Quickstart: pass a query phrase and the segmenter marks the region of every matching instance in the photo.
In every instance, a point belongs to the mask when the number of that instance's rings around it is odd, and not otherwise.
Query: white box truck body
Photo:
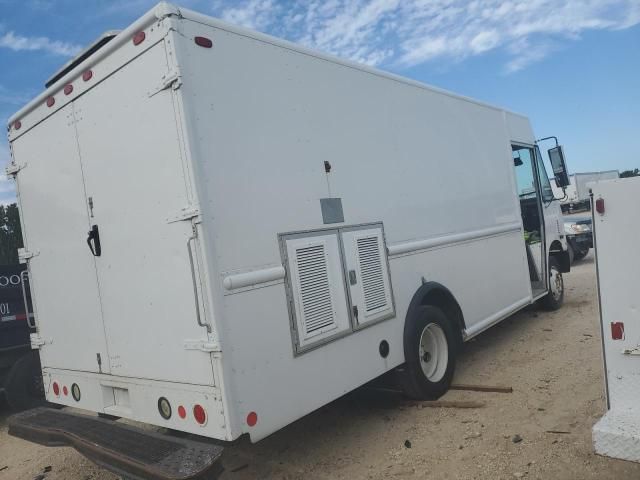
[[[593,426],[593,440],[596,453],[616,458],[640,462],[640,407],[638,400],[640,393],[640,314],[638,308],[638,273],[640,269],[640,257],[637,253],[640,194],[640,178],[626,178],[599,182],[590,185],[593,192],[593,219],[601,326],[607,407],[607,413]]]
[[[7,172],[16,179],[26,249],[20,253],[30,269],[38,329],[31,344],[40,350],[48,401],[225,440],[249,433],[254,442],[385,372],[419,359],[406,359],[412,341],[405,323],[421,305],[434,305],[444,313],[458,339],[465,341],[541,297],[561,302],[562,272],[567,264],[558,201],[554,201],[529,121],[525,117],[162,3],[63,75],[42,94],[11,118],[9,136],[13,160]],[[447,346],[420,344],[421,368],[434,383],[443,382]],[[439,331],[414,341],[443,340]]]

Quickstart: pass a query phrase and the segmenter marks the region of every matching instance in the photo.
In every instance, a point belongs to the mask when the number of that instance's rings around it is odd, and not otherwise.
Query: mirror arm
[[[547,140],[552,139],[555,141],[555,145],[556,147],[560,145],[556,136],[548,136],[550,137],[545,137],[534,141],[537,143]]]

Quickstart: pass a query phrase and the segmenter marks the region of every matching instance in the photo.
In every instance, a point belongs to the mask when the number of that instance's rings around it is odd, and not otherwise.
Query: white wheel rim
[[[562,275],[554,266],[550,270],[551,275],[550,276],[550,287],[552,295],[555,300],[559,300],[562,294],[563,290],[563,282]]]
[[[419,353],[419,359],[422,370],[427,379],[432,382],[438,382],[443,378],[446,372],[448,363],[448,346],[446,336],[443,329],[437,323],[429,323],[423,330],[420,338]]]

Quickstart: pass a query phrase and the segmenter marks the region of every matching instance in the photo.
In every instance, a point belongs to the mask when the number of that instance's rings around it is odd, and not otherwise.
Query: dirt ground
[[[223,480],[274,479],[381,479],[385,478],[472,479],[640,479],[640,465],[596,456],[591,444],[591,427],[604,412],[604,401],[593,253],[591,253],[565,276],[566,294],[564,308],[552,313],[532,309],[520,313],[486,332],[467,344],[460,358],[455,382],[513,386],[513,393],[488,393],[451,391],[443,399],[485,402],[485,407],[474,409],[444,409],[426,408],[419,402],[408,402],[396,394],[365,388],[355,391],[254,445],[245,440],[225,449]],[[98,468],[71,449],[42,447],[7,436],[6,411],[0,411],[0,479],[79,480],[111,480],[117,478]],[[52,470],[38,478],[49,465]],[[569,433],[548,433],[549,429]]]

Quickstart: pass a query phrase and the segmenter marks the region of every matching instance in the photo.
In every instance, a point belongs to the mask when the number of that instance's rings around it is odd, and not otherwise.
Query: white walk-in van
[[[563,300],[562,272],[569,271],[561,214],[527,117],[162,3],[124,31],[104,36],[49,80],[47,89],[10,119],[8,136],[13,160],[7,171],[16,181],[24,238],[23,261],[28,263],[37,327],[31,345],[40,351],[47,400],[51,402],[224,440],[232,440],[247,432],[254,442],[380,375],[396,368],[408,396],[434,399],[448,390],[460,344],[537,300],[557,309]],[[557,143],[548,151],[558,186],[568,184],[563,152]]]

